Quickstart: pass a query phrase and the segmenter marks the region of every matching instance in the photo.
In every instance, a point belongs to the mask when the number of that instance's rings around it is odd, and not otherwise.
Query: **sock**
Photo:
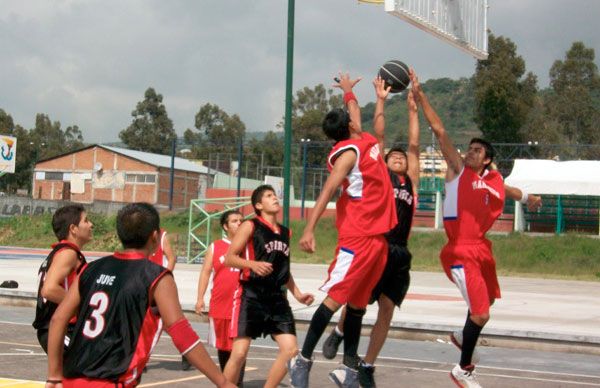
[[[218,349],[217,351],[218,353],[218,359],[221,370],[222,371],[223,371],[231,355],[231,351],[227,351]],[[238,387],[242,386],[243,382],[243,379],[245,371],[245,360],[240,370],[240,373],[237,385]]]
[[[336,324],[335,328],[335,332],[336,332],[338,336],[343,337],[344,335],[344,333],[343,332],[339,330],[338,326]]]
[[[461,355],[460,365],[464,370],[464,367],[471,364],[472,360],[472,356],[479,336],[483,328],[483,327],[476,324],[469,318],[468,318],[463,329],[463,339]]]
[[[310,323],[302,349],[301,354],[306,359],[310,360],[318,341],[324,332],[334,313],[334,311],[330,310],[326,305],[322,303],[315,312]]]
[[[218,359],[221,370],[222,372],[224,369],[226,364],[230,357],[231,353],[232,352],[218,349],[217,351],[218,355]]]
[[[363,360],[361,360],[359,364],[360,366],[370,368],[374,367],[374,365],[366,362]]]
[[[363,317],[366,311],[365,309],[355,309],[347,305],[346,315],[343,327],[343,330],[345,334],[344,339],[344,359],[343,364],[352,369],[357,369],[359,360],[357,352],[359,343]]]

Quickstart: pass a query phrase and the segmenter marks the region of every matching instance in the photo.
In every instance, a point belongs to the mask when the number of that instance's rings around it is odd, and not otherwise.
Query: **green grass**
[[[493,249],[499,275],[521,276],[600,281],[600,239],[568,233],[560,236],[553,235],[533,236],[523,234],[491,235],[490,239],[493,243]],[[0,245],[46,248],[55,241],[51,228],[49,214],[40,216],[24,216],[0,219]],[[333,258],[337,236],[334,220],[330,217],[320,220],[315,234],[317,249],[314,255],[299,251],[298,244],[304,225],[303,221],[292,221],[292,258],[293,262],[329,264]],[[413,270],[422,271],[441,271],[439,260],[439,253],[446,241],[445,234],[440,230],[435,232],[413,232],[409,242],[409,247],[413,255]],[[88,250],[111,251],[119,248],[119,243],[115,233],[115,216],[102,216],[92,213],[90,217],[94,225],[94,240],[84,248]],[[169,232],[177,255],[185,257],[187,245],[188,212],[180,213],[162,213],[161,218],[161,226]],[[218,221],[212,225],[213,239],[219,236]]]

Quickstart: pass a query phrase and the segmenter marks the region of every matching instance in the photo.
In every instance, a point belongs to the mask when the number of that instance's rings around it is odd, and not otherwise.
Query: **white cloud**
[[[287,17],[287,2],[267,0],[202,2],[178,1],[36,1],[4,0],[0,23],[0,47],[4,48],[0,61],[0,107],[12,115],[16,122],[28,128],[34,125],[35,113],[44,113],[66,125],[77,124],[83,131],[85,140],[91,142],[114,141],[131,120],[130,114],[149,86],[161,93],[178,132],[193,127],[195,112],[206,102],[215,103],[231,113],[238,113],[250,130],[272,130],[284,114]],[[380,64],[389,59],[400,59],[417,69],[421,79],[469,76],[475,71],[475,59],[386,13],[381,6],[366,5],[346,0],[304,0],[296,3],[294,90],[322,83],[328,85],[339,69],[365,78],[356,91],[362,103],[373,99],[371,80]],[[600,1],[491,0],[489,24],[494,33],[512,38],[526,62],[527,68],[537,74],[543,87],[548,84],[548,71],[554,60],[561,59],[574,41],[581,40],[600,55],[600,36],[595,18],[600,12]]]

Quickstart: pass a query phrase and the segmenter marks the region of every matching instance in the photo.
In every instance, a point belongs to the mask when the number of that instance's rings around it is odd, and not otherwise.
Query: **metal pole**
[[[175,137],[172,142],[171,166],[170,175],[170,180],[169,201],[169,210],[173,210],[173,204],[174,184],[174,175],[175,167],[174,169],[175,162],[176,146],[176,142],[177,138]]]
[[[284,197],[283,206],[284,204],[283,222],[284,226],[289,227],[289,221],[290,187],[290,178],[292,126],[292,98],[293,70],[294,29],[294,20],[295,0],[288,0],[288,13],[287,36],[287,56],[286,79],[286,92],[285,115],[285,133],[284,156]]]
[[[237,187],[237,197],[240,197],[241,187],[241,172],[243,153],[243,144],[242,139],[240,139],[238,149],[238,166]]]
[[[305,194],[306,180],[307,158],[307,149],[308,143],[311,139],[302,139],[303,151],[303,160],[302,164],[303,168],[302,172],[301,193],[301,217],[303,221],[305,217]]]

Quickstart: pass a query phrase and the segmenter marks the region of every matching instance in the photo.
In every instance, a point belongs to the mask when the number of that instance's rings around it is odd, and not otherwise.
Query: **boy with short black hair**
[[[182,312],[175,283],[170,271],[146,259],[154,251],[158,243],[159,215],[152,205],[145,203],[133,203],[122,208],[117,215],[117,233],[125,250],[87,264],[82,270],[54,315],[50,326],[48,346],[48,378],[46,387],[133,387],[139,384],[142,371],[150,356],[150,350],[156,336],[159,318],[152,309],[157,308],[168,332],[178,350],[217,386],[232,387],[211,359]],[[76,313],[77,318],[71,343],[63,359],[61,340],[69,320]]]
[[[242,223],[233,239],[225,260],[225,265],[241,269],[240,284],[235,294],[230,335],[234,338],[231,356],[225,368],[225,374],[229,381],[238,381],[240,369],[245,361],[251,341],[260,336],[270,335],[278,344],[279,352],[267,377],[265,387],[277,387],[286,374],[286,364],[298,351],[294,318],[286,294],[284,287],[291,291],[294,297],[303,304],[310,305],[314,299],[313,295],[301,292],[295,283],[290,271],[290,249],[289,245],[290,233],[289,229],[277,223],[277,215],[281,208],[273,187],[265,184],[255,189],[251,197],[256,216]]]
[[[197,314],[202,314],[205,305],[204,297],[208,287],[211,274],[213,275],[212,289],[210,293],[210,299],[208,315],[209,319],[208,343],[217,349],[219,363],[221,370],[225,370],[225,366],[231,355],[233,340],[229,335],[231,323],[234,292],[239,285],[240,269],[225,266],[224,262],[226,254],[237,231],[243,220],[242,214],[237,210],[227,210],[220,216],[220,224],[227,237],[213,241],[207,249],[198,283],[198,291],[195,309]],[[242,365],[237,385],[241,386],[243,382],[244,365]],[[183,369],[188,365],[184,364]]]
[[[37,338],[44,351],[47,352],[48,330],[52,316],[58,306],[62,302],[78,271],[86,262],[85,258],[81,251],[82,247],[92,240],[93,225],[87,216],[85,209],[82,205],[75,204],[62,207],[56,210],[52,218],[52,229],[59,242],[52,245],[52,250],[40,266],[38,273],[39,283],[37,297],[36,314],[33,326],[37,331]],[[69,324],[67,337],[65,337],[65,346],[67,346],[73,326]]]

